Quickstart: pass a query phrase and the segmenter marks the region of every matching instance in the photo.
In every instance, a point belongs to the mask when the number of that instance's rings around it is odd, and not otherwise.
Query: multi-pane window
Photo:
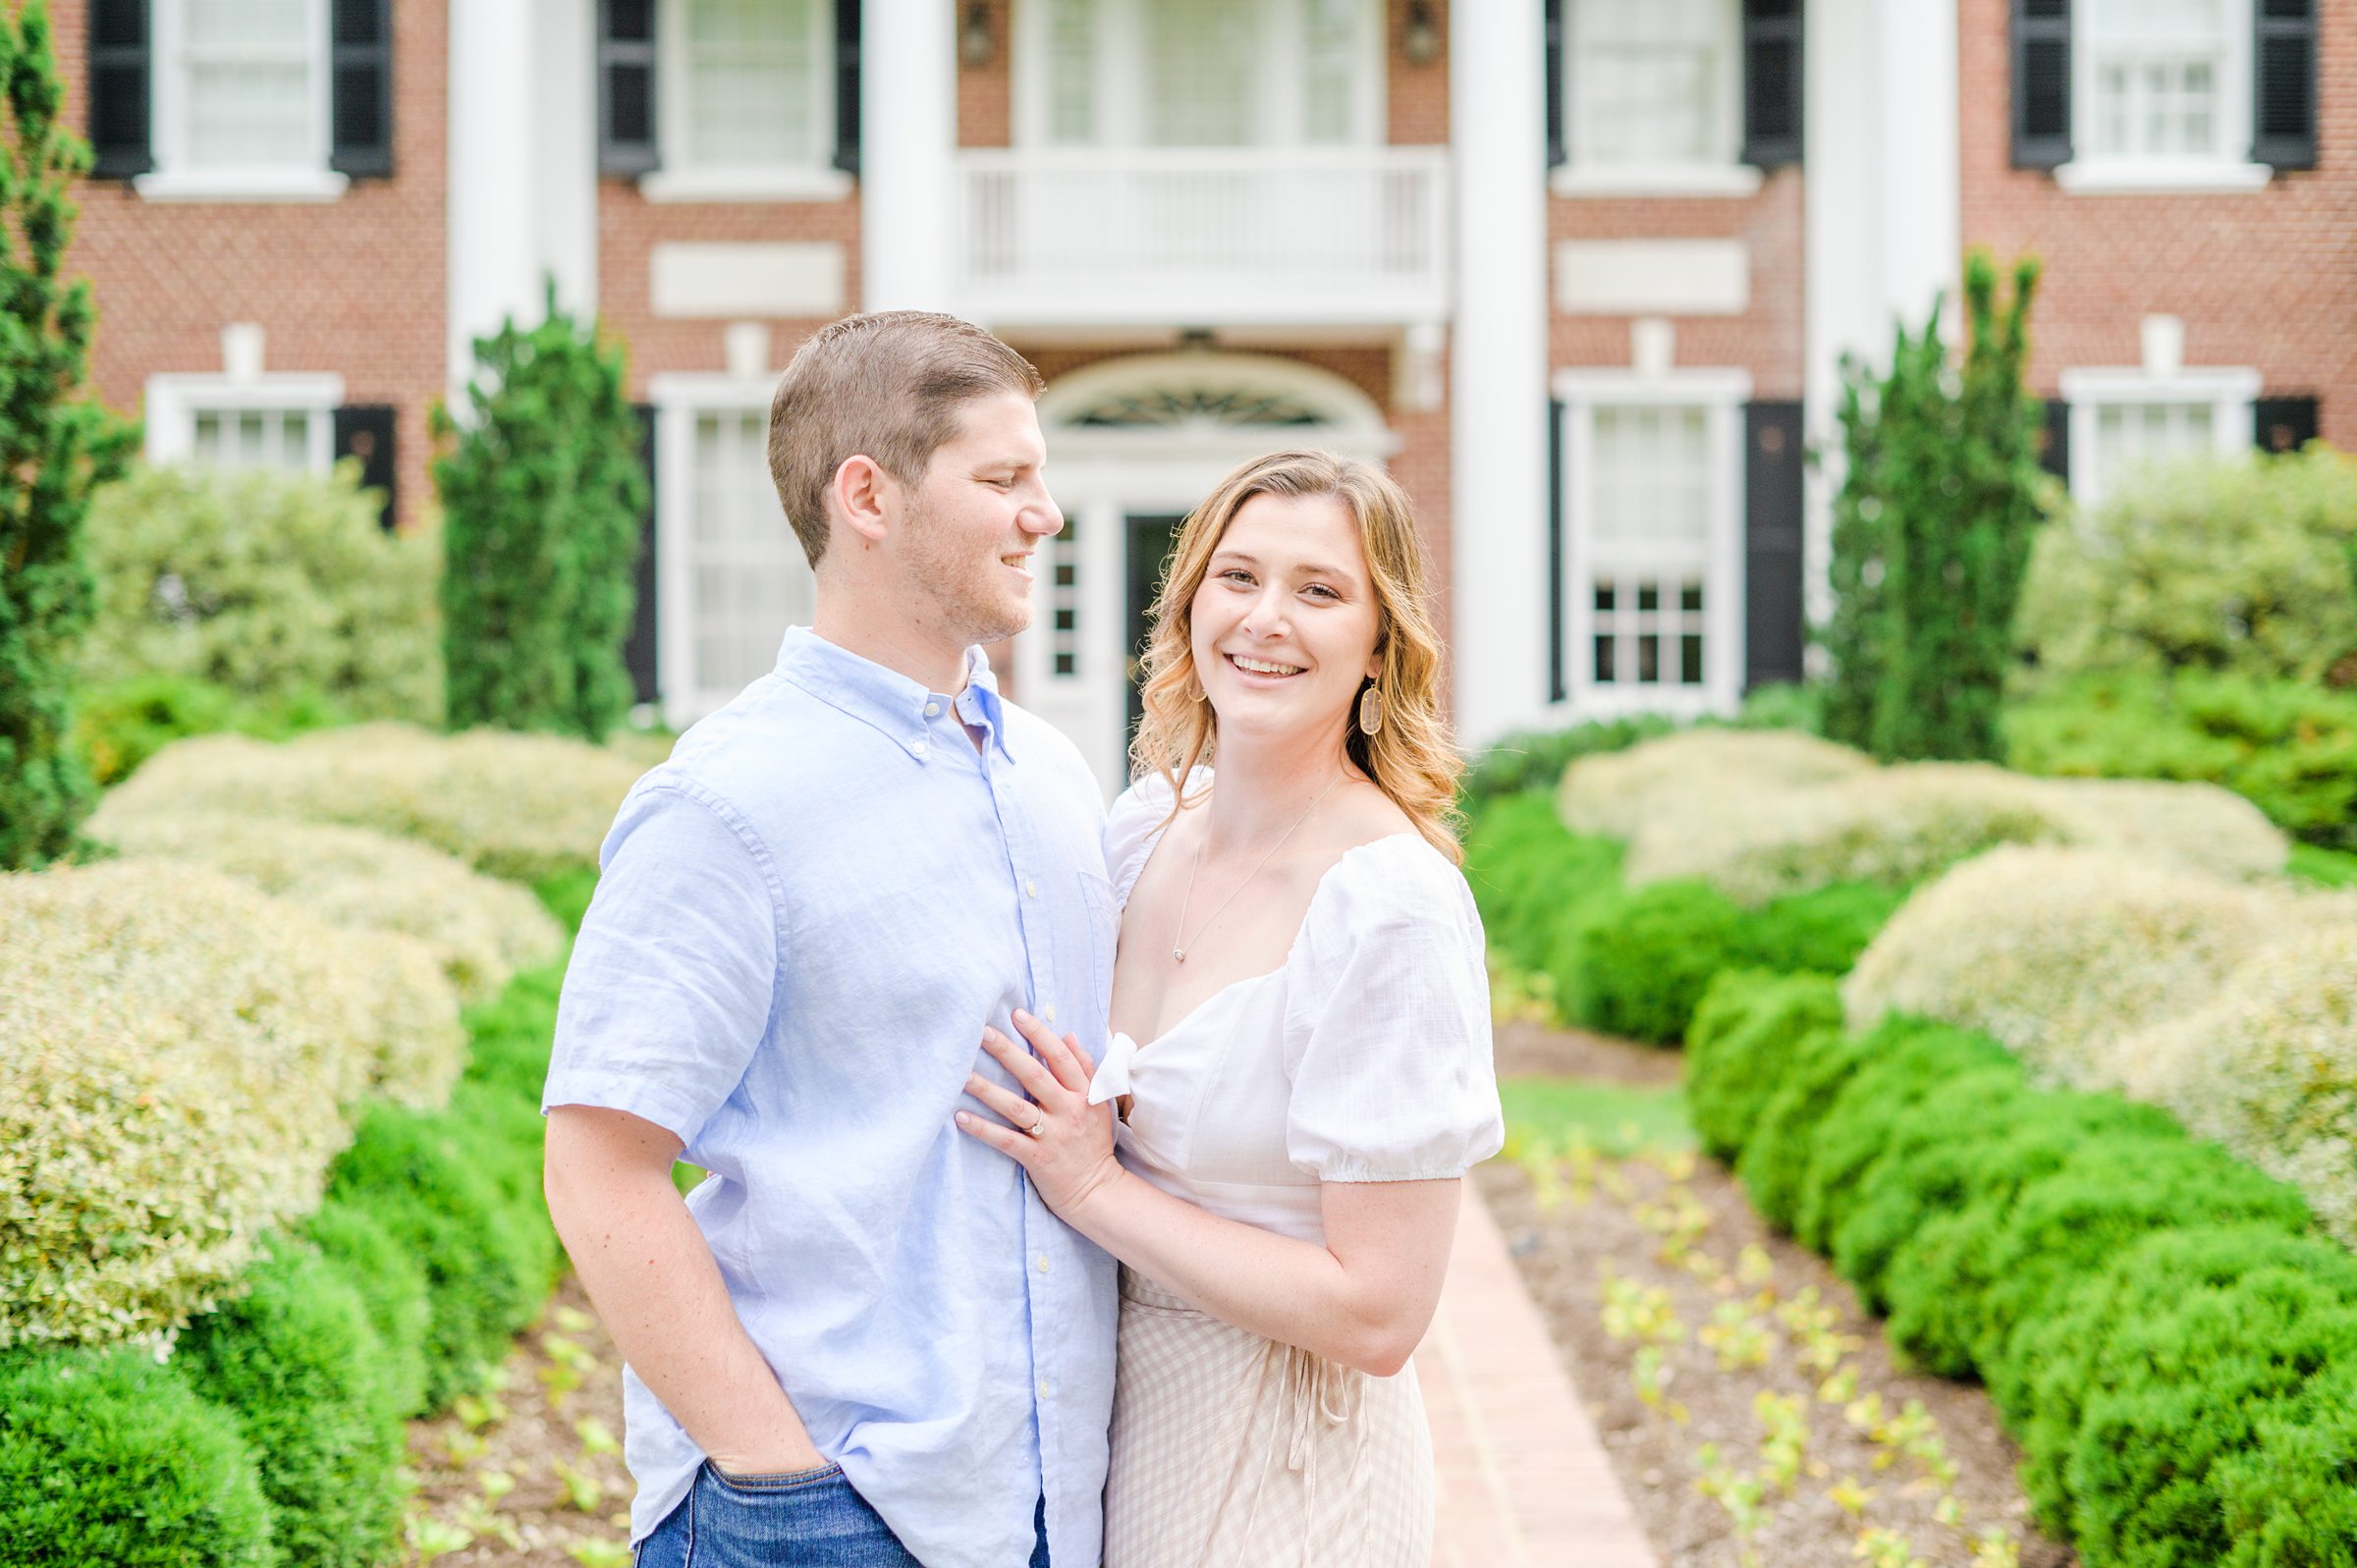
[[[683,520],[691,594],[692,689],[714,706],[774,667],[781,635],[788,625],[809,623],[815,609],[815,580],[775,494],[766,457],[766,413],[760,409],[704,409],[694,414],[686,517]]]
[[[1065,529],[1045,541],[1042,550],[1047,562],[1046,589],[1051,672],[1059,677],[1076,677],[1080,673],[1081,609],[1076,519],[1068,512]]]
[[[2212,456],[2219,450],[2217,407],[2211,401],[2191,402],[2145,402],[2097,406],[2094,411],[2094,443],[2076,488],[2082,500],[2095,501],[2145,468]]]
[[[1584,582],[1589,613],[1588,678],[1597,687],[1702,686],[1706,680],[1706,590],[1714,537],[1710,412],[1699,406],[1642,405],[1594,407]]]
[[[671,77],[664,96],[671,124],[665,138],[666,162],[677,169],[742,171],[808,168],[826,162],[833,148],[831,7],[823,0],[677,0],[664,12],[672,36],[663,54]]]
[[[326,35],[323,0],[163,0],[175,45],[167,51],[167,68],[175,71],[166,92],[178,100],[165,128],[164,149],[172,166],[192,171],[315,168],[324,165],[324,82]]]
[[[2082,37],[2089,56],[2085,128],[2089,152],[2102,156],[2143,158],[2212,158],[2238,155],[2225,135],[2232,109],[2226,89],[2242,52],[2235,43],[2248,28],[2247,0],[2094,0]]]
[[[1574,166],[1672,167],[1733,163],[1738,149],[1738,19],[1734,0],[1572,0],[1566,83],[1571,159]]]
[[[328,412],[319,409],[251,407],[235,409],[195,409],[192,414],[191,456],[205,465],[234,468],[271,468],[301,472],[322,469],[332,435]]]
[[[1052,145],[1202,148],[1283,144],[1352,145],[1381,140],[1382,9],[1377,0],[1041,0],[1016,8],[1031,65],[1016,72],[1017,84],[1034,84],[1018,107],[1022,136]]]

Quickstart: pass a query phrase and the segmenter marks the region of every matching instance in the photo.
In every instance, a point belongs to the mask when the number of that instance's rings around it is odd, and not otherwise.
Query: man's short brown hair
[[[825,498],[843,461],[864,454],[904,485],[918,484],[934,453],[957,433],[958,409],[969,401],[1007,390],[1036,399],[1043,385],[1035,368],[1012,348],[973,324],[946,314],[903,310],[852,315],[831,323],[802,344],[785,371],[773,395],[768,437],[769,464],[782,506],[814,568],[826,551],[829,533]]]

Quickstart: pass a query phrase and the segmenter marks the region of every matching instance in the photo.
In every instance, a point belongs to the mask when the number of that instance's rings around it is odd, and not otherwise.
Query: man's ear
[[[879,544],[888,536],[901,500],[897,481],[871,458],[856,453],[839,463],[830,489],[835,520],[840,520],[864,544]]]

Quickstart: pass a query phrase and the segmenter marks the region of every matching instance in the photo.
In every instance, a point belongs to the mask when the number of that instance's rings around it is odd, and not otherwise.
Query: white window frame
[[[245,168],[200,170],[188,167],[190,106],[185,68],[185,0],[155,0],[152,9],[151,126],[155,170],[134,177],[133,188],[144,199],[163,201],[314,202],[339,199],[349,186],[348,177],[329,168],[333,120],[332,57],[328,0],[306,0],[310,29],[313,148],[303,161]]]
[[[1094,84],[1096,116],[1093,141],[1063,144],[1050,140],[1050,40],[1045,6],[1017,2],[1014,12],[1013,54],[1014,143],[1025,149],[1146,149],[1144,117],[1147,95],[1143,79],[1145,11],[1155,0],[1096,0]],[[1261,0],[1254,8],[1261,24],[1260,54],[1265,65],[1255,111],[1259,137],[1245,146],[1315,148],[1376,147],[1388,142],[1388,14],[1381,0],[1358,0],[1361,10],[1353,72],[1363,90],[1356,95],[1356,122],[1343,140],[1312,142],[1307,137],[1307,100],[1303,47],[1306,31],[1305,0]]]
[[[2068,409],[2069,487],[2073,500],[2084,508],[2100,505],[2110,485],[2097,457],[2098,418],[2102,407],[2121,405],[2205,404],[2211,407],[2213,453],[2224,460],[2249,455],[2254,449],[2253,427],[2254,406],[2264,384],[2259,370],[2245,367],[2199,367],[2163,373],[2137,368],[2067,368],[2060,373],[2058,391]]]
[[[680,162],[688,144],[686,104],[687,49],[686,0],[670,0],[657,10],[657,120],[664,166],[638,177],[640,194],[655,202],[742,201],[834,201],[849,196],[856,186],[850,175],[831,165],[836,119],[835,27],[833,0],[816,0],[811,14],[813,156],[808,162],[742,165],[693,165]]]
[[[1554,708],[1559,720],[1656,713],[1684,719],[1732,714],[1740,708],[1745,663],[1743,408],[1751,397],[1751,377],[1740,369],[1701,368],[1651,372],[1599,369],[1559,370],[1551,383],[1563,419],[1562,573],[1564,700]],[[1710,482],[1710,537],[1705,551],[1704,677],[1700,685],[1595,681],[1591,663],[1594,617],[1585,551],[1594,531],[1595,411],[1603,406],[1700,408],[1705,411]]]
[[[2094,6],[2075,7],[2071,19],[2071,68],[2072,159],[2054,171],[2056,184],[2065,190],[2086,194],[2126,194],[2167,192],[2233,193],[2263,189],[2273,178],[2273,167],[2250,160],[2254,132],[2254,26],[2250,0],[2223,0],[2224,48],[2218,74],[2217,119],[2220,150],[2204,157],[2092,153],[2094,123],[2099,51]]]
[[[1764,181],[1762,170],[1742,162],[1743,44],[1740,0],[1718,0],[1725,52],[1718,87],[1723,148],[1719,156],[1693,161],[1599,164],[1583,159],[1579,144],[1584,105],[1578,84],[1583,0],[1567,0],[1564,22],[1562,111],[1565,142],[1566,162],[1549,172],[1550,190],[1566,197],[1741,197],[1757,192]]]
[[[268,373],[246,377],[206,374],[164,373],[147,378],[143,415],[145,459],[155,464],[195,460],[195,421],[201,413],[232,414],[254,411],[301,411],[310,416],[307,438],[308,472],[329,473],[334,463],[333,413],[346,401],[343,377],[332,373]]]
[[[694,460],[696,419],[704,413],[768,413],[775,387],[775,375],[677,373],[651,377],[647,394],[655,410],[657,686],[665,722],[682,730],[717,705],[736,694],[696,685],[694,583],[690,528],[695,489]],[[782,621],[776,629],[782,639],[789,624]]]

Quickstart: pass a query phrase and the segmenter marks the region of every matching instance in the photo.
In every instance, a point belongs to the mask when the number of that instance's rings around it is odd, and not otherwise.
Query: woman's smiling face
[[[1378,674],[1381,618],[1356,520],[1343,498],[1334,494],[1294,497],[1264,493],[1251,497],[1236,512],[1220,539],[1190,605],[1190,644],[1196,673],[1224,734],[1283,735],[1331,728],[1340,731],[1364,680]]]

